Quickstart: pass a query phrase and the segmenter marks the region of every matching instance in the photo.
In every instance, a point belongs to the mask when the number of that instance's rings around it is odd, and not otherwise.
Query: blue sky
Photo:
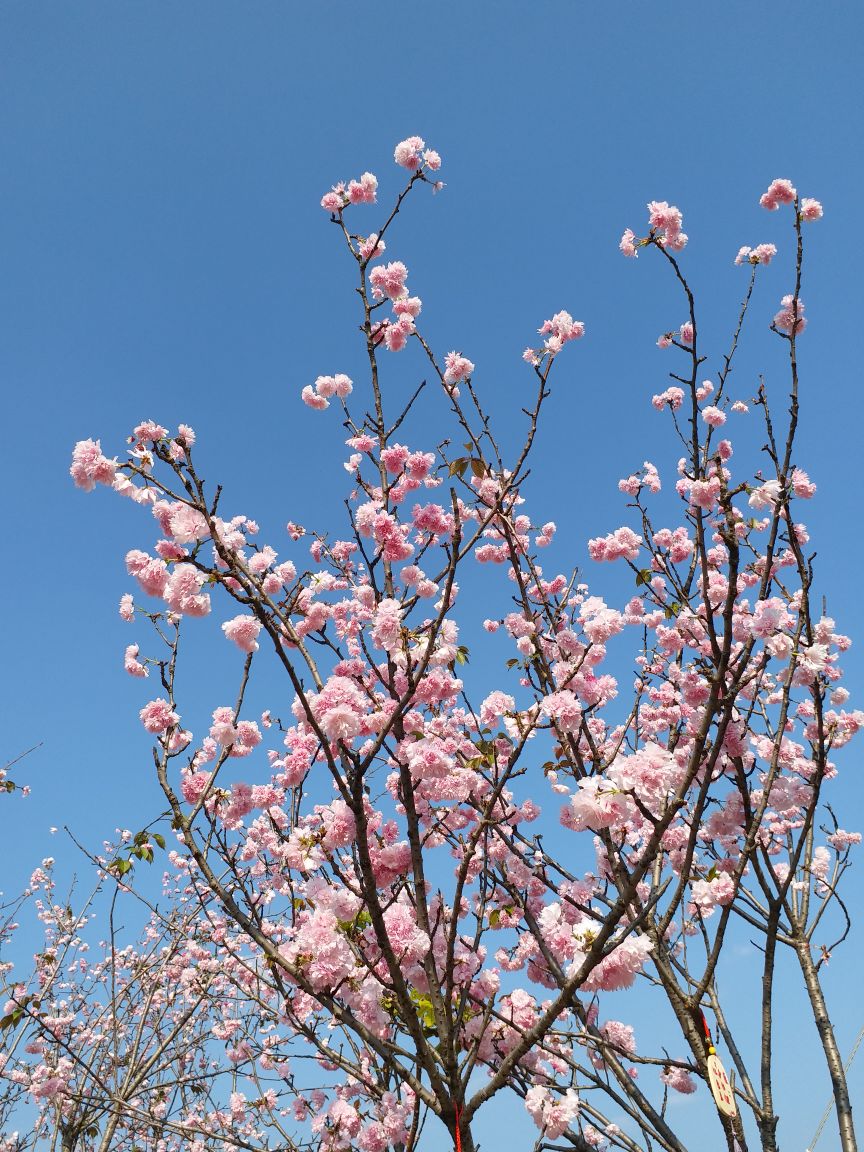
[[[682,208],[691,242],[685,254],[715,356],[724,346],[747,275],[731,263],[740,245],[774,240],[782,253],[761,279],[749,338],[737,370],[741,394],[751,396],[760,370],[782,387],[782,358],[765,328],[790,283],[789,218],[760,211],[757,198],[774,176],[787,176],[826,205],[825,219],[811,230],[803,294],[811,323],[800,345],[804,390],[799,459],[820,487],[809,521],[828,609],[857,642],[846,662],[851,687],[864,697],[864,622],[861,611],[859,294],[862,95],[858,69],[864,19],[857,5],[511,3],[234,3],[5,1],[0,10],[0,370],[8,422],[4,448],[4,759],[41,740],[42,746],[16,774],[33,784],[33,797],[1,806],[10,892],[40,856],[63,849],[47,828],[67,822],[92,843],[158,809],[137,713],[144,697],[122,674],[121,652],[132,636],[116,615],[116,601],[129,587],[122,556],[153,539],[147,518],[104,493],[85,499],[67,479],[71,445],[93,435],[112,456],[142,417],[195,426],[206,476],[225,484],[231,510],[257,516],[275,535],[286,519],[319,523],[344,487],[337,423],[302,408],[298,391],[320,373],[360,370],[353,303],[342,254],[317,200],[333,182],[371,168],[381,179],[383,204],[399,182],[391,148],[415,131],[444,156],[445,192],[401,218],[390,255],[409,264],[411,289],[424,298],[424,330],[442,352],[458,347],[477,364],[477,379],[507,435],[515,435],[528,376],[518,357],[541,321],[563,306],[587,324],[587,338],[562,358],[532,494],[569,546],[561,562],[586,564],[585,540],[624,521],[616,482],[648,456],[668,472],[678,452],[647,403],[671,365],[653,346],[657,335],[685,318],[659,267],[622,260],[616,246],[624,226],[642,229],[648,199],[667,199]],[[837,795],[861,813],[854,752]],[[857,937],[835,961],[839,995],[850,987]],[[392,367],[394,387],[423,371],[408,354]],[[595,590],[614,598],[616,588],[603,571],[587,573]],[[821,1109],[822,1089],[799,1118],[806,1131]],[[233,666],[220,648],[211,671],[214,683]],[[851,1018],[843,1034],[848,1047],[860,1021]]]

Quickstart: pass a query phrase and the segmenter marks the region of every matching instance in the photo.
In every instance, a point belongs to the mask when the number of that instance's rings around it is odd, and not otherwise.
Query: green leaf
[[[494,909],[489,916],[489,921],[490,927],[494,929],[499,926],[501,917],[499,909]]]
[[[487,470],[484,461],[478,458],[471,458],[470,462],[471,470],[475,477],[482,478],[485,476]]]
[[[166,842],[164,836],[158,833],[152,833],[151,838],[163,851],[166,846]]]
[[[650,569],[641,569],[636,576],[636,586],[644,586],[649,584],[652,577],[652,573]]]

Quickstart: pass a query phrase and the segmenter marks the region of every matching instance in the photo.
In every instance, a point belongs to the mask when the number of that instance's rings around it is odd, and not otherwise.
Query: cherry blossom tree
[[[132,859],[150,860],[161,836],[140,833],[118,852],[93,860],[102,878],[78,912],[57,896],[52,858],[33,872],[27,892],[10,910],[0,930],[0,945],[9,950],[25,906],[32,905],[44,929],[44,944],[26,981],[19,982],[13,964],[3,964],[11,994],[0,1023],[5,1038],[0,1065],[0,1112],[5,1122],[1,1147],[7,1152],[42,1147],[76,1149],[191,1148],[199,1152],[219,1141],[221,1148],[267,1149],[275,1131],[289,1149],[303,1147],[289,1137],[280,1099],[289,1087],[292,1099],[300,1093],[295,1071],[281,1058],[277,1016],[241,955],[224,946],[230,927],[215,909],[202,906],[181,865],[166,874],[167,913],[151,906],[136,942],[124,945],[117,919],[130,911],[117,898],[130,891],[123,881]],[[103,939],[91,939],[109,886],[112,890]]]
[[[125,558],[143,601],[124,593],[120,614],[139,629],[125,653],[126,672],[155,684],[140,708],[177,844],[171,854],[177,912],[148,926],[147,945],[88,971],[72,1020],[56,1024],[59,1008],[14,989],[6,1013],[43,1035],[21,1087],[40,1103],[40,1126],[121,1131],[131,1147],[225,1146],[407,1152],[446,1137],[458,1152],[474,1152],[476,1117],[504,1093],[516,1093],[538,1127],[537,1147],[684,1150],[669,1095],[692,1092],[729,1149],[777,1148],[775,1009],[778,965],[798,971],[833,1091],[841,1149],[856,1149],[848,1085],[822,987],[826,960],[850,926],[839,886],[859,835],[840,828],[822,793],[837,770],[833,755],[860,729],[864,714],[847,710],[839,660],[849,642],[815,605],[812,549],[797,510],[816,490],[796,455],[805,230],[823,208],[776,179],[760,201],[789,218],[790,253],[764,242],[737,254],[747,280],[735,330],[707,368],[679,209],[652,201],[642,233],[624,232],[621,253],[656,261],[681,289],[682,315],[656,342],[672,359],[670,385],[650,401],[681,443],[677,471],[647,461],[620,481],[628,522],[587,543],[591,560],[630,569],[634,592],[619,608],[608,605],[572,566],[545,572],[540,550],[568,554],[524,487],[559,354],[585,331],[565,310],[544,321],[521,366],[531,384],[520,447],[506,452],[481,392],[482,371],[461,351],[440,355],[425,338],[404,262],[388,259],[399,212],[418,191],[439,188],[440,156],[412,136],[394,152],[408,179],[374,231],[358,222],[378,198],[372,173],[335,185],[320,201],[343,244],[359,305],[361,362],[305,385],[301,400],[345,425],[347,504],[328,524],[271,535],[204,478],[192,427],[140,423],[122,460],[106,456],[97,440],[76,445],[71,476],[86,491],[102,483],[153,514],[159,541]],[[770,323],[789,376],[783,395],[734,391],[732,373],[763,265],[788,257],[791,288]],[[183,638],[212,615],[237,654],[237,682],[213,703],[202,727]],[[459,578],[482,583],[486,629],[503,649],[500,685],[476,700],[466,673],[480,623],[459,612]],[[739,988],[722,980],[732,940],[756,936],[760,964],[751,968],[762,1010],[752,1034],[737,1034],[728,1021]],[[118,1019],[120,1001],[100,993],[116,968],[124,997],[146,1024],[125,1078],[115,1071],[136,1041],[99,1023]],[[649,996],[670,1024],[663,1043],[625,1023],[634,996]],[[765,450],[733,471],[731,427],[759,423]],[[393,368],[406,346],[422,349],[428,376],[407,395]],[[282,1080],[215,1098],[240,1065],[248,1081],[275,1070]],[[730,1104],[708,1086],[715,1045],[731,1073]],[[452,421],[447,440],[422,441],[434,405]],[[167,1051],[171,1088],[158,1093],[146,1061]],[[127,854],[99,867],[127,887],[137,858]],[[251,709],[257,682],[266,687],[270,710]],[[298,1060],[316,1076],[294,1079]]]

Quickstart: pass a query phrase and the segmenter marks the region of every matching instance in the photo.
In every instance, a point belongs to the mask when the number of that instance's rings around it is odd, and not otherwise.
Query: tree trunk
[[[841,1152],[858,1152],[852,1117],[852,1110],[844,1067],[832,1024],[829,1017],[816,967],[812,957],[808,940],[801,940],[796,943],[796,953],[798,957],[830,1075],[839,1128]]]

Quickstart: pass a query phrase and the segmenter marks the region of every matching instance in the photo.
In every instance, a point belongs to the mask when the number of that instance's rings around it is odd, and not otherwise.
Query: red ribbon
[[[699,1014],[707,1043],[709,1051],[709,1053],[714,1053],[714,1048],[711,1033],[706,1021],[704,1014],[700,1008]]]
[[[461,1135],[461,1108],[457,1104],[455,1109],[456,1125],[456,1152],[462,1152]]]

